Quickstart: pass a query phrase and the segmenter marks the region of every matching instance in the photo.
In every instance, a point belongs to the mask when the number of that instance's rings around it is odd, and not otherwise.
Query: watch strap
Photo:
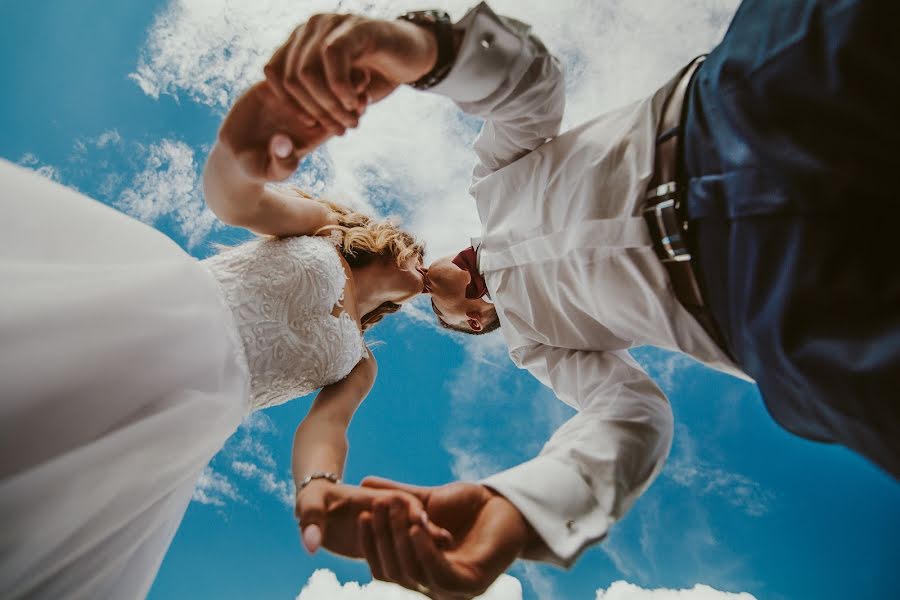
[[[419,79],[409,84],[416,89],[426,90],[438,84],[448,74],[452,67],[455,59],[452,23],[447,12],[436,10],[424,10],[409,12],[397,18],[432,30],[435,36],[437,44],[437,58],[434,66],[431,71],[427,73]]]

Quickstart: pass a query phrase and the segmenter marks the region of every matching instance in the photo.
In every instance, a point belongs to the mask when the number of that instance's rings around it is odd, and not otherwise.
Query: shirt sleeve
[[[568,568],[585,548],[603,538],[612,524],[623,516],[635,501],[649,486],[661,470],[670,448],[673,434],[673,418],[667,398],[626,351],[607,352],[574,350],[536,345],[515,352],[516,361],[553,390],[560,399],[576,408],[578,413],[555,432],[536,458],[486,479],[482,483],[502,495],[515,505],[544,542],[526,549],[523,558],[548,561]]]
[[[469,11],[454,27],[465,32],[452,69],[444,79],[429,90],[450,97],[466,113],[485,119],[484,125],[474,144],[478,160],[474,173],[475,182],[521,157],[559,133],[565,105],[564,73],[561,64],[530,31],[530,26],[510,18],[497,16],[484,2]]]

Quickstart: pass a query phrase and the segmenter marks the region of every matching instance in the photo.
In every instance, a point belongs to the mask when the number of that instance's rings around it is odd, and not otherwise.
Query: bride
[[[292,458],[299,513],[313,514],[337,495],[347,449],[345,428],[374,381],[377,366],[362,337],[365,330],[425,289],[422,246],[396,226],[267,182],[287,175],[268,173],[272,157],[253,158],[243,150],[270,136],[281,115],[273,95],[260,83],[240,100],[227,117],[203,174],[207,204],[222,220],[265,236],[198,262],[161,233],[89,198],[0,160],[3,217],[0,221],[0,564],[0,598],[136,598],[145,596],[188,504],[198,475],[248,413],[322,388],[296,433]],[[360,555],[353,533],[323,529],[307,525],[302,537],[309,550],[345,536],[346,553]],[[313,146],[332,133],[314,125],[304,134],[295,122],[289,129]]]

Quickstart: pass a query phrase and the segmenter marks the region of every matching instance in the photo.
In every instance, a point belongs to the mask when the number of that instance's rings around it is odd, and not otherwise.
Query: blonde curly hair
[[[300,197],[318,202],[326,206],[336,218],[337,223],[323,227],[316,233],[330,232],[339,238],[339,249],[343,257],[351,267],[362,267],[379,257],[392,257],[400,267],[414,256],[424,256],[424,246],[411,234],[403,230],[391,219],[376,219],[342,205],[314,196],[299,188],[286,185],[284,189]],[[401,305],[391,302],[386,302],[360,318],[361,326],[364,332],[387,315],[398,311]]]

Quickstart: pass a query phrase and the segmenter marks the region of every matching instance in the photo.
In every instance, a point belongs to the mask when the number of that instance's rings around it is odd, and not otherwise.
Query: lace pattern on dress
[[[342,307],[346,274],[332,239],[320,237],[294,237],[276,240],[270,239],[249,242],[203,261],[217,279],[234,317],[238,334],[242,342],[250,373],[251,409],[258,409],[282,403],[343,379],[367,352],[357,324]],[[334,309],[341,309],[339,315],[333,315]]]

